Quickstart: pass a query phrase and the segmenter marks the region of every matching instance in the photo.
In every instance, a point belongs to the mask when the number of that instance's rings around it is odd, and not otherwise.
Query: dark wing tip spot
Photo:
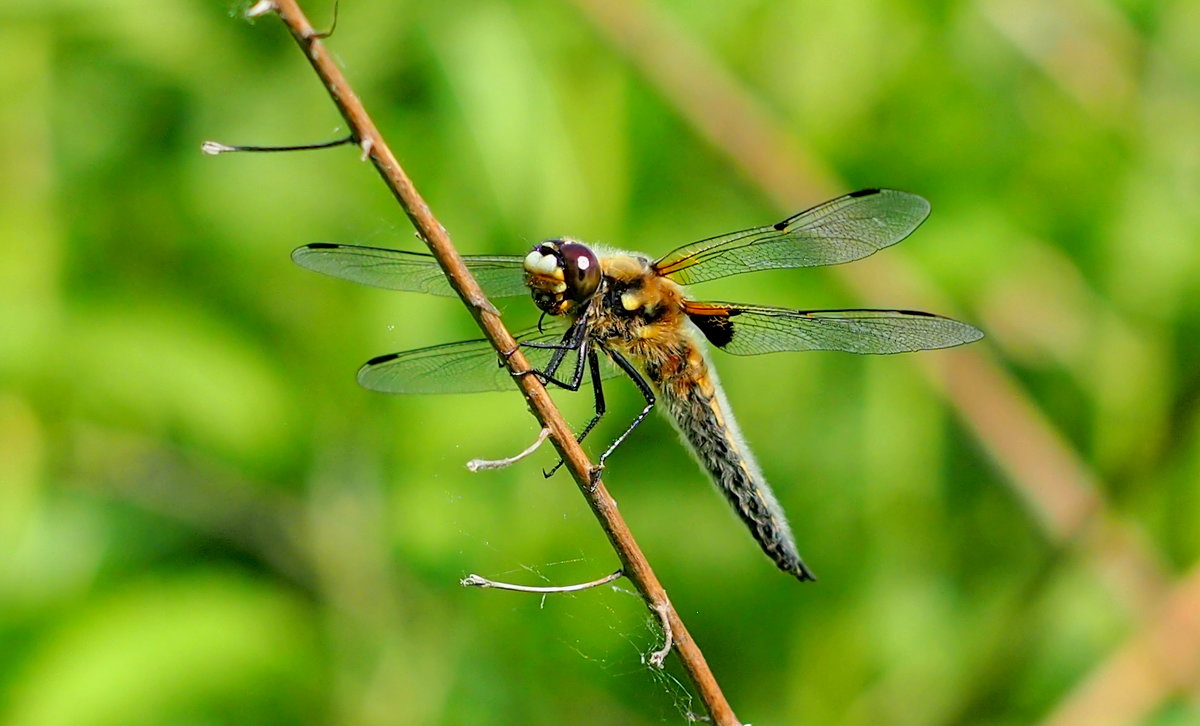
[[[785,220],[775,224],[773,227],[776,231],[784,231],[788,228],[789,224],[789,220]]]
[[[909,316],[916,316],[933,318],[946,319],[945,316],[924,311],[901,309],[884,309],[841,308],[837,309],[832,309],[795,311],[793,312],[805,317],[811,317],[815,314],[840,313],[871,313],[894,314]]]
[[[847,195],[848,197],[853,198],[875,195],[881,193],[880,188],[869,188],[852,192]]]
[[[371,367],[394,360],[401,355],[398,353],[391,353],[374,357],[366,362],[362,367],[364,370]]]
[[[334,243],[320,242],[305,244],[298,249],[302,250],[307,249],[311,249],[315,250],[320,249],[335,249],[341,247],[342,245]]]

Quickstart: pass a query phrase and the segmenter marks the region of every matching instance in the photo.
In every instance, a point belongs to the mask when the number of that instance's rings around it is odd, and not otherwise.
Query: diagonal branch
[[[274,10],[287,27],[327,89],[363,151],[381,175],[489,341],[501,353],[537,420],[550,431],[550,438],[563,459],[621,561],[623,572],[635,585],[651,611],[662,616],[669,625],[676,653],[714,722],[723,726],[739,724],[695,641],[691,637],[602,482],[588,482],[593,467],[538,378],[529,374],[532,369],[500,317],[464,264],[449,237],[391,151],[358,98],[294,0],[261,0],[247,14],[260,15]]]
[[[1041,722],[1042,726],[1120,726],[1145,722],[1148,716],[1174,695],[1191,694],[1193,699],[1200,688],[1200,660],[1196,655],[1196,642],[1200,640],[1200,568],[1196,568],[1166,596],[1161,599],[1159,609],[1113,653],[1087,676],[1053,708],[1052,712]]]

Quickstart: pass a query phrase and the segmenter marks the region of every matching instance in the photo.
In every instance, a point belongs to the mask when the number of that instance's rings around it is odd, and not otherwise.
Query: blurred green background
[[[1200,544],[1200,10],[1195,0],[735,1],[727,3],[492,0],[434,3],[345,0],[331,47],[406,168],[464,253],[522,254],[535,240],[563,234],[656,254],[693,239],[774,220],[845,191],[883,185],[923,194],[934,215],[904,244],[842,270],[779,271],[710,283],[698,296],[795,307],[922,307],[977,323],[989,336],[970,350],[871,359],[833,353],[716,358],[729,398],[821,581],[802,586],[769,564],[660,419],[652,418],[611,458],[605,479],[742,720],[759,724],[1200,724],[1200,597],[1195,570]],[[548,598],[459,587],[467,572],[528,584],[575,583],[611,572],[617,562],[569,478],[542,478],[549,450],[505,471],[468,474],[465,460],[514,454],[538,431],[518,394],[398,398],[361,391],[353,373],[370,356],[479,335],[460,302],[362,288],[295,268],[288,253],[303,242],[332,241],[421,249],[400,209],[356,150],[202,157],[201,140],[279,145],[329,139],[345,131],[321,86],[275,17],[246,22],[236,2],[4,0],[0,23],[0,724],[677,724],[701,709],[674,663],[662,674],[643,664],[660,636],[628,585]],[[615,383],[594,451],[640,406],[632,386]],[[591,396],[555,394],[574,423],[586,421]],[[527,300],[511,301],[504,314],[515,329],[536,319]],[[331,3],[306,2],[315,25],[328,24]]]

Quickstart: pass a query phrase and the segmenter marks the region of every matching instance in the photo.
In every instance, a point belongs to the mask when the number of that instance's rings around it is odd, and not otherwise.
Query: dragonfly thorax
[[[594,295],[600,284],[602,275],[599,260],[589,247],[577,241],[561,239],[546,240],[534,247],[524,259],[525,281],[538,308],[551,315],[564,315],[570,313]]]

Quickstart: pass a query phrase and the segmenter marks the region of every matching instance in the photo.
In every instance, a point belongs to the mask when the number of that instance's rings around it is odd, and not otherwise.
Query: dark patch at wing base
[[[716,347],[723,348],[731,341],[734,333],[734,328],[730,317],[739,314],[738,310],[723,309],[717,312],[709,311],[701,311],[693,307],[685,305],[685,312],[691,321],[704,335],[707,340]]]
[[[945,348],[972,342],[982,337],[982,332],[967,323],[920,311],[863,309],[821,310],[810,311],[720,303],[689,303],[684,309],[713,345],[735,355],[752,355],[775,352],[817,350],[841,351],[862,354],[888,354]],[[692,315],[693,307],[701,314]]]

